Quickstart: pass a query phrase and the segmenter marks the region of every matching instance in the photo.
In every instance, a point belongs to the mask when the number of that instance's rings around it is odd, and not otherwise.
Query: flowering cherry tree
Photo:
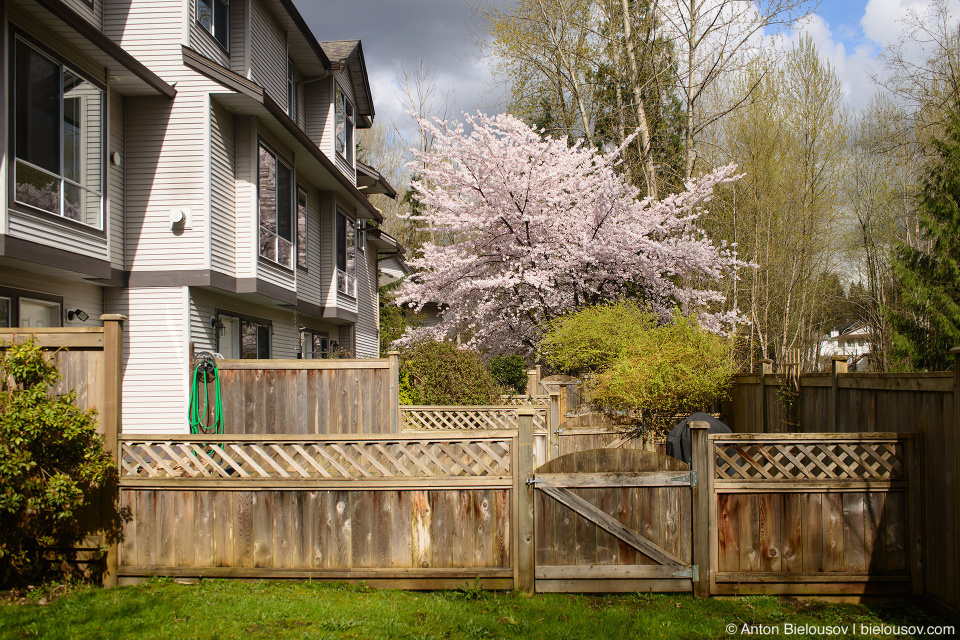
[[[421,179],[412,185],[423,208],[423,220],[448,243],[426,243],[422,256],[409,261],[420,272],[401,286],[395,302],[420,308],[428,302],[439,303],[443,320],[435,326],[412,329],[397,342],[401,344],[458,333],[466,337],[468,346],[495,353],[533,348],[549,320],[582,307],[624,297],[642,300],[667,321],[675,308],[700,312],[701,324],[717,332],[736,321],[737,312],[709,313],[707,309],[724,301],[721,293],[708,286],[743,266],[729,247],[717,247],[694,224],[716,184],[736,179],[732,164],[686,184],[686,191],[658,200],[640,199],[639,192],[613,169],[622,148],[606,154],[561,139],[541,138],[539,133],[511,114],[465,116],[471,131],[466,132],[463,123],[419,122],[435,140],[431,151],[418,153]],[[707,283],[697,288],[683,282]]]

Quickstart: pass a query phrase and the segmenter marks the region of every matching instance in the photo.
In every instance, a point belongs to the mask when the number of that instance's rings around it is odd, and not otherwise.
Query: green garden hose
[[[192,434],[223,434],[222,402],[220,381],[218,369],[213,354],[202,352],[196,355],[196,362],[191,385],[189,422]],[[205,424],[211,401],[208,382],[211,375],[214,383],[213,412],[214,422],[209,427]],[[201,394],[203,402],[202,408],[200,404]]]

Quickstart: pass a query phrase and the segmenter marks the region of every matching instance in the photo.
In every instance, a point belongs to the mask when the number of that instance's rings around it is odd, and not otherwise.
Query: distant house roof
[[[337,41],[324,41],[319,43],[326,55],[330,59],[332,68],[336,69],[344,66],[348,66],[355,98],[358,117],[357,127],[362,128],[369,128],[372,124],[375,113],[369,82],[360,40],[341,40]]]
[[[357,160],[356,165],[357,177],[357,184],[366,194],[382,194],[394,199],[398,196],[396,192],[386,179],[374,168]]]

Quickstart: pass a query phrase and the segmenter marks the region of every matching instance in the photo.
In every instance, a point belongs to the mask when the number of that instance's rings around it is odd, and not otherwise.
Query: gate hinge
[[[539,479],[534,477],[529,477],[527,478],[526,479],[526,485],[529,486],[535,486],[541,483],[543,481]]]
[[[690,482],[690,486],[693,487],[697,486],[697,472],[692,470],[689,474]]]
[[[699,582],[699,565],[693,565],[688,568],[683,569],[674,573],[673,576],[677,578],[689,578],[695,582]]]
[[[693,487],[697,486],[697,476],[696,471],[692,471],[688,474],[680,475],[672,477],[671,480],[674,483],[684,485],[689,484],[689,486]]]
[[[562,429],[558,428],[555,430],[555,434],[560,435],[563,431]]]

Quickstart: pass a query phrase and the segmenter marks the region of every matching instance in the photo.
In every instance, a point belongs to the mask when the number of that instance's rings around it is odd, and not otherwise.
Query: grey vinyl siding
[[[236,149],[233,115],[225,108],[215,102],[211,102],[211,161],[211,230],[212,234],[211,263],[213,269],[233,276],[236,272]]]
[[[173,102],[163,98],[127,98],[126,103],[126,138],[127,142],[125,212],[126,257],[128,268],[149,270],[206,268],[208,251],[205,206],[207,198],[204,171],[207,155],[205,145],[207,121],[207,99],[204,93],[183,91]],[[190,224],[187,228],[175,230],[169,225],[170,210],[176,207],[191,208]]]
[[[281,106],[286,105],[287,52],[286,34],[266,8],[256,0],[251,3],[250,30],[250,79],[264,88],[267,94]]]
[[[63,4],[68,6],[83,18],[98,29],[102,30],[102,22],[103,4],[102,0],[94,0],[92,9],[89,3],[84,0],[62,0]]]
[[[378,289],[376,284],[377,272],[376,250],[368,246],[365,251],[359,254],[357,279],[358,307],[358,320],[356,326],[356,357],[379,357],[379,307]]]
[[[188,46],[203,55],[226,68],[230,68],[232,48],[234,41],[232,34],[233,30],[232,19],[229,28],[230,36],[231,55],[226,52],[207,29],[197,21],[196,16],[197,0],[185,0],[188,6]],[[232,18],[234,9],[232,2],[230,8]]]
[[[298,297],[313,304],[323,306],[325,297],[323,288],[321,254],[321,225],[319,192],[310,186],[298,181],[300,187],[306,187],[307,197],[307,257],[308,267],[306,271],[298,268],[296,281]]]
[[[250,49],[248,45],[250,37],[250,27],[247,19],[248,5],[248,0],[233,0],[230,7],[230,61],[229,68],[236,73],[244,77],[249,77],[249,67]]]
[[[294,323],[293,313],[287,310],[253,304],[240,298],[203,288],[190,288],[190,341],[194,342],[196,349],[213,351],[218,348],[215,335],[210,326],[210,318],[214,316],[218,310],[227,313],[231,312],[240,313],[268,320],[272,323],[271,358],[296,358],[298,332]]]
[[[109,103],[110,135],[106,146],[107,160],[108,196],[106,206],[108,225],[108,234],[111,266],[122,271],[125,267],[124,248],[124,163],[126,159],[124,139],[124,96],[111,91]],[[109,160],[109,153],[118,152],[122,158],[120,166],[113,165]]]
[[[334,237],[336,226],[336,208],[334,194],[327,192],[322,192],[320,196],[320,228],[321,284],[325,307],[332,307],[336,306],[336,274]]]
[[[339,325],[339,335],[338,339],[340,348],[346,351],[354,351],[353,337],[354,331],[354,325]]]
[[[104,260],[109,260],[106,237],[91,228],[91,233],[81,231],[75,226],[62,223],[54,216],[31,215],[10,209],[8,213],[9,235],[40,244],[66,250],[75,253]]]
[[[301,84],[305,77],[295,68],[294,78],[297,84],[296,97],[296,120],[298,127],[304,130],[306,126],[305,105],[305,89],[308,85]]]
[[[288,290],[295,291],[296,287],[295,277],[293,273],[285,269],[278,266],[274,266],[270,261],[263,260],[258,263],[257,268],[258,277],[267,282]]]
[[[328,157],[333,158],[334,154],[334,129],[333,78],[328,78],[305,85],[305,131],[311,139]]]
[[[129,318],[124,324],[124,348],[122,423],[124,433],[188,433],[187,417],[188,399],[188,348],[187,301],[188,291],[186,287],[157,287],[151,288],[105,289],[107,312],[124,314]]]
[[[62,297],[63,326],[68,327],[98,326],[102,324],[99,319],[103,312],[103,296],[101,287],[87,282],[67,281],[34,272],[25,272],[13,269],[1,268],[0,273],[0,282],[4,286],[27,291]],[[66,310],[81,309],[91,317],[85,322],[75,321],[71,322],[66,319]]]

